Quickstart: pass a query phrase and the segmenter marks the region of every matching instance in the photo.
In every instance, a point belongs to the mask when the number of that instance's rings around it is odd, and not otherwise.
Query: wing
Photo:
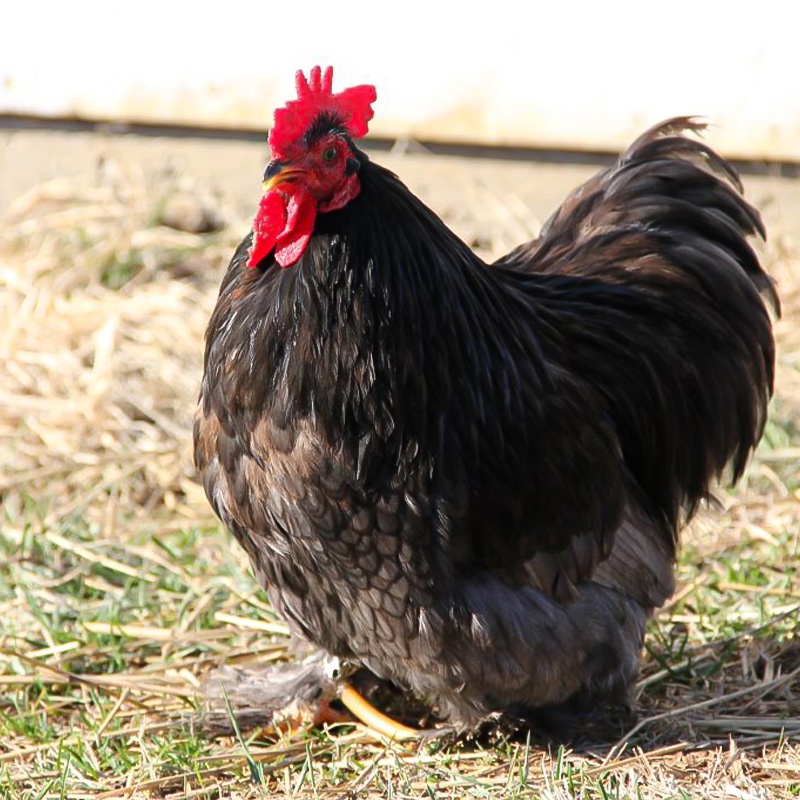
[[[770,318],[760,291],[778,308],[776,292],[746,238],[764,231],[758,214],[744,199],[734,170],[700,142],[677,134],[702,127],[688,119],[675,119],[648,131],[611,167],[580,187],[545,225],[541,237],[500,259],[492,273],[529,312],[529,337],[535,339],[549,381],[539,388],[522,425],[509,425],[507,446],[517,473],[549,476],[543,484],[529,483],[525,493],[513,479],[514,494],[483,471],[483,491],[493,498],[488,515],[478,514],[470,535],[474,552],[488,551],[487,558],[556,596],[568,599],[576,582],[593,576],[617,582],[621,574],[628,590],[646,579],[630,569],[652,558],[654,573],[647,578],[657,588],[674,553],[678,529],[709,493],[709,485],[730,462],[736,479],[762,433],[773,382],[774,352]],[[483,456],[506,481],[510,472],[487,451]],[[521,507],[515,518],[492,524],[498,512]],[[662,601],[664,591],[651,591],[650,597]],[[541,524],[552,507],[552,524]]]

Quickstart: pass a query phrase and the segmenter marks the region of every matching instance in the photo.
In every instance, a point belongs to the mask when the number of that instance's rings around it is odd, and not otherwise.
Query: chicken
[[[295,634],[343,662],[357,665],[425,700],[441,718],[468,729],[495,712],[625,698],[636,677],[646,620],[671,595],[678,534],[728,464],[736,480],[762,433],[773,384],[774,348],[768,304],[778,308],[777,294],[747,239],[764,233],[758,212],[744,200],[734,169],[690,133],[703,127],[687,117],[670,120],[647,131],[615,163],[575,191],[545,225],[540,237],[488,266],[393,174],[370,160],[354,141],[366,133],[376,91],[368,85],[332,93],[332,71],[314,68],[308,80],[298,72],[298,97],[276,112],[262,200],[252,229],[230,261],[206,335],[205,368],[194,432],[195,459],[211,505],[248,554],[257,578]]]

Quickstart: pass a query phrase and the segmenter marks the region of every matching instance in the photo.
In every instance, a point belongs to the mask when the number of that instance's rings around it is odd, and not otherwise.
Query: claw
[[[343,682],[340,688],[339,698],[344,706],[361,722],[369,728],[380,734],[397,741],[421,737],[425,732],[408,727],[390,718],[378,710],[370,703],[348,683]]]

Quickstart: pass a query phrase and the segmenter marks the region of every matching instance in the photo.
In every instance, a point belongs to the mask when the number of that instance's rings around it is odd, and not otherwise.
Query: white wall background
[[[0,48],[0,112],[10,112],[267,129],[273,107],[292,95],[294,70],[331,62],[335,67],[335,88],[369,81],[377,86],[379,99],[372,130],[383,135],[479,142],[618,149],[654,121],[675,114],[701,114],[715,124],[711,141],[730,155],[800,160],[800,1],[727,2],[675,0],[596,0],[589,2],[502,0],[437,4],[430,0],[407,0],[397,3],[320,0],[212,0],[208,2],[125,2],[4,0]]]

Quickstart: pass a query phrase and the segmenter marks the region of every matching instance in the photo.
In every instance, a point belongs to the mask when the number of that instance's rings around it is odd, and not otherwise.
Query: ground
[[[198,683],[217,663],[278,660],[286,654],[286,634],[251,577],[244,555],[212,515],[190,465],[190,427],[200,374],[203,330],[215,299],[219,277],[257,202],[266,149],[261,144],[37,131],[0,132],[0,285],[0,497],[0,796],[12,798],[270,798],[274,797],[519,798],[793,797],[800,793],[800,581],[797,558],[800,529],[800,326],[800,182],[769,170],[746,178],[747,194],[764,213],[771,236],[760,252],[780,286],[785,316],[777,327],[779,350],[778,388],[764,440],[739,487],[719,490],[720,507],[706,510],[684,537],[676,594],[650,625],[636,705],[637,718],[612,738],[556,746],[532,737],[402,746],[376,740],[356,726],[209,740],[191,723]],[[400,149],[372,154],[402,175],[472,246],[497,255],[531,234],[562,196],[596,168],[588,165],[437,156]]]

